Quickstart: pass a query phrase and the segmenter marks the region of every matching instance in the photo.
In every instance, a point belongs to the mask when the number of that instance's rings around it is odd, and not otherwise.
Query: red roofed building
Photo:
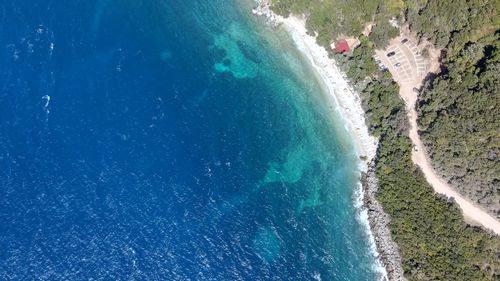
[[[338,54],[339,53],[347,54],[349,51],[350,50],[349,45],[345,39],[344,39],[337,41],[335,44],[335,50]]]

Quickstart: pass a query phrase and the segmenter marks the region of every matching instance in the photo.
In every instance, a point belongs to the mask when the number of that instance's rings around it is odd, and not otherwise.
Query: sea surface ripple
[[[260,20],[250,16],[248,3],[225,0],[81,0],[65,1],[3,0],[0,6],[0,280],[375,280],[374,261],[353,199],[358,179],[357,160],[347,135],[308,67],[285,34],[273,31]]]

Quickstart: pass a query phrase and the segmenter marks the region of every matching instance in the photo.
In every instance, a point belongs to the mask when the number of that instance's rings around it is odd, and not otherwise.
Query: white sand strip
[[[296,46],[308,59],[327,87],[331,96],[338,107],[354,143],[356,151],[360,157],[365,159],[361,168],[362,171],[366,171],[367,165],[375,156],[377,148],[377,139],[369,134],[368,128],[365,123],[364,111],[361,106],[361,101],[358,93],[352,90],[345,75],[339,68],[334,60],[329,58],[326,50],[317,44],[315,38],[307,34],[304,20],[294,16],[282,19],[283,26],[292,37]]]

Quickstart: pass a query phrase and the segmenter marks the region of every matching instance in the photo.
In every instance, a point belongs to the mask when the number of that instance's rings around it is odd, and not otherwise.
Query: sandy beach
[[[340,113],[356,152],[359,157],[359,169],[364,178],[371,170],[371,164],[376,155],[378,140],[369,134],[368,128],[365,122],[365,117],[360,98],[358,93],[352,89],[347,78],[333,59],[329,58],[327,51],[316,43],[315,37],[308,35],[305,25],[305,19],[295,16],[290,16],[286,18],[277,15],[270,11],[265,0],[253,10],[254,14],[266,17],[268,23],[275,27],[284,28],[291,37],[298,50],[305,56],[319,76],[324,84],[333,103],[334,108]],[[399,267],[398,262],[393,262],[394,256],[400,258],[390,237],[390,232],[387,227],[388,219],[375,199],[373,189],[369,191],[362,187],[360,182],[359,190],[356,190],[356,208],[360,211],[358,219],[366,228],[367,234],[371,244],[373,253],[379,259],[375,267],[381,276],[381,280],[399,280],[391,277],[402,275],[402,271],[393,267]],[[371,209],[374,205],[378,209],[368,211],[368,204]]]
[[[315,38],[307,34],[304,20],[298,17],[291,16],[282,20],[283,26],[292,37],[297,48],[305,55],[321,78],[327,88],[329,93],[335,102],[336,107],[340,112],[341,117],[346,125],[356,150],[362,162],[361,170],[366,171],[371,160],[375,157],[377,148],[377,139],[369,134],[368,128],[365,123],[364,111],[361,106],[361,101],[358,93],[352,90],[344,73],[339,69],[334,60],[329,58],[326,50],[322,47],[316,44]]]
[[[334,107],[338,110],[350,136],[356,152],[360,159],[359,169],[362,174],[368,173],[370,162],[376,157],[378,141],[375,137],[371,136],[365,122],[364,111],[361,106],[361,101],[358,93],[351,88],[345,75],[339,68],[334,60],[329,58],[326,50],[317,44],[315,38],[307,34],[305,26],[305,20],[295,16],[281,19],[282,27],[285,28],[292,38],[296,46],[309,61],[321,78],[326,87],[334,103]],[[379,245],[375,241],[385,243],[386,237],[375,237],[374,233],[380,233],[380,229],[374,232],[366,206],[364,206],[365,196],[369,196],[364,190],[360,182],[356,195],[355,207],[359,210],[358,220],[365,226],[373,253],[377,258],[377,264],[375,264],[375,269],[380,275],[382,280],[388,280],[388,274],[386,268],[382,265],[381,260],[386,260],[388,257],[380,257]]]
[[[275,27],[280,26],[286,30],[292,38],[297,48],[309,61],[327,88],[329,93],[346,125],[354,145],[357,153],[362,160],[361,171],[367,171],[368,165],[375,156],[378,143],[377,139],[369,134],[368,128],[365,123],[364,112],[361,106],[359,94],[350,87],[347,77],[339,68],[334,60],[328,57],[328,52],[322,47],[317,44],[315,37],[308,35],[305,25],[305,19],[292,15],[286,18],[279,16],[270,11],[268,5],[267,0],[257,0],[258,7],[253,10],[253,13],[259,16],[263,16],[267,19],[268,23]]]

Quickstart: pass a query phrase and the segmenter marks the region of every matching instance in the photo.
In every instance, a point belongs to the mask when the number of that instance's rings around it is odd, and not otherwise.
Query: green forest
[[[418,36],[429,40],[442,49],[441,72],[428,78],[419,96],[418,109],[420,116],[421,135],[428,148],[436,168],[462,192],[498,213],[498,207],[500,194],[499,171],[500,136],[499,109],[499,47],[500,22],[498,15],[500,1],[476,0],[455,0],[445,1],[435,0],[395,1],[331,0],[272,0],[271,6],[274,11],[285,16],[289,14],[306,14],[309,33],[318,35],[318,43],[326,46],[339,35],[355,36],[360,38],[361,44],[347,56],[331,54],[339,61],[353,84],[360,90],[368,125],[372,133],[380,138],[380,144],[375,161],[379,187],[378,199],[391,219],[390,226],[393,238],[400,248],[405,276],[409,280],[500,280],[500,239],[481,229],[470,226],[464,222],[461,212],[453,201],[436,196],[417,167],[411,161],[411,143],[407,135],[408,127],[404,105],[398,94],[398,87],[389,73],[378,70],[373,58],[375,48],[383,48],[389,39],[397,35],[386,22],[391,18],[396,18],[402,23],[406,23]],[[369,37],[360,36],[368,21],[376,24]]]
[[[379,181],[379,190],[378,199],[391,218],[391,231],[393,238],[398,244],[403,261],[403,269],[408,280],[496,280],[500,277],[500,239],[480,229],[469,226],[464,222],[461,212],[453,202],[437,197],[421,173],[411,162],[411,143],[407,135],[406,114],[403,101],[399,97],[397,85],[388,74],[371,82],[362,93],[363,105],[367,114],[369,129],[381,139],[376,161],[376,174]]]
[[[403,9],[404,5],[403,0],[352,0],[348,1],[342,0],[271,0],[271,8],[277,13],[284,16],[291,14],[305,14],[307,17],[307,27],[310,32],[316,32],[318,43],[327,46],[333,39],[342,34],[348,36],[358,36],[369,22],[376,21],[381,23],[374,33],[381,34],[388,33],[394,31],[387,24],[389,19],[393,17],[399,17]],[[388,28],[387,32],[382,28]]]
[[[479,203],[500,218],[500,68],[500,19],[498,15],[500,1],[453,1],[453,3],[436,3],[431,1],[410,7],[408,13],[412,29],[420,35],[429,38],[438,46],[444,48],[441,73],[426,83],[419,98],[419,120],[422,138],[427,147],[436,169],[463,194]],[[435,19],[435,11],[440,11],[441,18]],[[459,11],[471,11],[466,13]]]

